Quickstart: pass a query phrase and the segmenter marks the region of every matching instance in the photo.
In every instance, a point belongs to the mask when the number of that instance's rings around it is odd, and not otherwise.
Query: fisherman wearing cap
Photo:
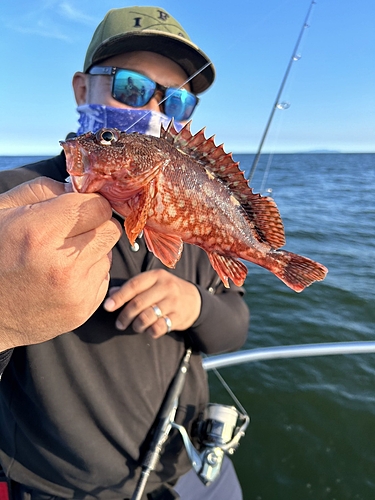
[[[113,249],[109,292],[103,304],[80,327],[63,330],[59,314],[42,343],[33,330],[27,342],[2,344],[10,349],[0,359],[5,367],[0,386],[0,463],[8,479],[12,500],[93,499],[114,500],[131,499],[140,477],[142,461],[150,445],[158,413],[187,348],[193,350],[175,419],[176,423],[184,426],[193,440],[195,428],[208,402],[207,379],[201,363],[201,352],[211,354],[239,349],[246,339],[249,314],[242,297],[244,290],[231,284],[230,289],[225,289],[202,249],[187,244],[175,269],[168,269],[148,250],[141,234],[132,248],[124,234]],[[208,89],[215,79],[214,68],[208,57],[193,43],[179,23],[163,9],[155,7],[128,7],[109,11],[96,30],[88,48],[83,70],[74,75],[73,84],[79,115],[78,134],[106,127],[115,127],[124,131],[159,135],[160,125],[165,125],[173,118],[178,129],[189,120],[199,100],[198,95]],[[161,456],[145,487],[144,499],[241,499],[242,495],[231,461],[225,461],[220,477],[209,486],[204,486],[193,471],[180,435],[173,430],[164,446]],[[63,183],[67,175],[64,153],[56,157],[22,168],[0,172],[0,191],[4,192],[23,182],[44,176]],[[45,308],[41,303],[28,321],[41,326]],[[28,294],[38,297],[43,292],[36,276]],[[60,247],[56,245],[56,270],[60,261]],[[44,225],[53,224],[53,218],[45,218]],[[78,220],[76,232],[83,222]]]

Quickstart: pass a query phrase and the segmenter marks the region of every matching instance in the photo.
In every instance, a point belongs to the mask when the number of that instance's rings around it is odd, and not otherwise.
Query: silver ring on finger
[[[170,333],[172,329],[172,322],[168,316],[164,316],[163,318],[164,318],[167,328],[167,333]]]
[[[161,310],[156,304],[152,306],[152,308],[155,314],[158,319],[163,317],[163,315]]]

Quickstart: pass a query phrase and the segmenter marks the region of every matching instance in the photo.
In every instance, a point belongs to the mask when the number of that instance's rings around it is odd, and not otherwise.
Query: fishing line
[[[212,370],[225,389],[228,393],[229,395],[236,404],[243,414],[247,414],[247,412],[227,383],[217,369],[214,367]]]
[[[294,62],[299,60],[300,58],[298,51],[302,38],[306,30],[309,26],[308,22],[313,8],[316,3],[316,0],[312,0],[309,7],[303,24],[298,37],[285,73],[280,86],[268,120],[263,134],[256,154],[252,165],[248,179],[249,184],[250,184],[255,172],[256,167],[257,167],[263,146],[273,119],[275,113],[281,103],[280,99],[286,83],[291,69]]]
[[[204,65],[186,80],[171,94],[163,98],[158,104],[160,106],[167,99],[173,96],[174,92],[180,90],[188,83],[194,78],[202,72],[213,63],[210,61]],[[284,8],[285,4],[291,3],[291,0],[284,2],[280,5],[271,11],[257,22],[252,24],[246,31],[249,31],[256,26],[264,24],[266,20],[272,16],[276,12]],[[239,44],[242,39],[247,39],[247,34],[242,36],[238,36],[231,44],[226,47],[224,53],[231,53],[234,48]],[[137,120],[126,129],[125,128],[124,132],[128,132],[133,127],[140,121],[146,117],[151,113],[151,109],[145,113],[145,115]]]
[[[268,179],[269,174],[270,170],[273,160],[274,152],[273,152],[269,154],[269,155],[266,167],[264,173],[261,185],[260,186],[259,192],[262,196],[263,195],[265,191],[265,186]],[[273,188],[269,188],[267,189],[268,195],[271,195],[272,189]]]
[[[171,98],[177,91],[182,89],[189,82],[203,71],[212,64],[211,60],[210,62],[208,62],[192,75],[177,88],[169,95],[164,97],[161,101],[158,102],[158,106],[159,106],[164,103],[167,99]],[[139,122],[149,115],[151,113],[151,109],[145,113],[145,115],[140,118],[130,125],[128,128],[123,131],[127,132]]]
[[[280,119],[277,124],[276,133],[273,140],[273,144],[268,157],[266,167],[264,171],[262,181],[260,187],[259,192],[262,196],[265,192],[265,188],[273,162],[274,157],[276,149],[276,144],[278,144],[281,130],[282,126],[284,122],[285,115],[283,113]],[[289,103],[285,102],[281,103],[284,106],[277,108],[283,111],[289,108]],[[268,188],[266,194],[271,196],[272,188]]]
[[[281,113],[281,118],[278,122],[278,126],[276,132],[273,146],[269,155],[259,192],[263,194],[265,190],[265,187],[270,171],[276,149],[276,145],[279,141],[282,124],[285,123],[285,114]],[[282,101],[277,102],[277,107],[276,105],[278,111],[286,111],[291,105],[289,101],[288,94],[289,96],[294,83],[296,74],[292,72],[288,83],[285,87],[283,93],[284,97]],[[306,42],[306,35],[301,41],[300,45],[294,50],[300,50],[294,54],[293,58],[293,62],[297,62],[302,58],[303,47]],[[310,26],[305,20],[304,29]],[[268,189],[268,193],[272,193],[272,189]],[[309,21],[311,23],[311,11]],[[316,0],[312,3],[315,4]],[[287,93],[284,91],[287,90]]]

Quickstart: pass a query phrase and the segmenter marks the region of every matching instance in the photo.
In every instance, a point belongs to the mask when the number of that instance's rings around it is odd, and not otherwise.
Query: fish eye
[[[96,139],[100,144],[105,145],[110,145],[117,141],[119,138],[120,134],[118,130],[116,129],[104,129],[104,128],[99,130],[96,134]]]

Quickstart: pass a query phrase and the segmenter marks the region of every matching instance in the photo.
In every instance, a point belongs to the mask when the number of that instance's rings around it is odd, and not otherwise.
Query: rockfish
[[[323,280],[328,270],[324,266],[310,259],[287,251],[279,250],[285,243],[284,227],[277,207],[273,199],[253,193],[232,154],[225,153],[222,145],[216,147],[213,136],[206,140],[204,129],[193,135],[190,131],[190,122],[177,132],[172,121],[166,130],[162,126],[160,138],[136,133],[124,133],[114,129],[102,129],[95,133],[89,133],[61,142],[66,155],[68,172],[75,192],[98,192],[108,200],[115,211],[125,218],[124,227],[131,245],[143,230],[148,249],[156,255],[166,267],[174,268],[181,255],[184,242],[198,246],[205,250],[212,265],[227,288],[231,279],[238,286],[242,285],[247,275],[248,269],[240,259],[252,262],[269,270],[297,293],[315,281]]]

